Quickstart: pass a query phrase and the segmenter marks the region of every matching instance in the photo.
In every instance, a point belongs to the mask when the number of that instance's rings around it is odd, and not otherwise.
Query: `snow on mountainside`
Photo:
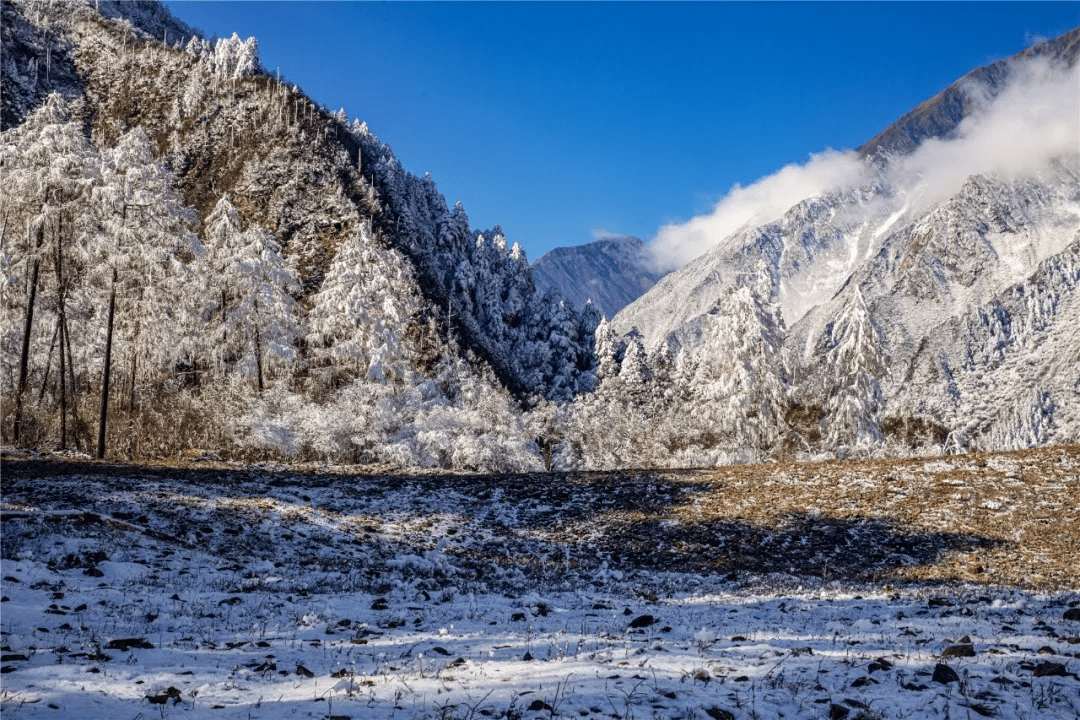
[[[1076,289],[1080,194],[1078,29],[969,77],[898,124],[872,151],[824,154],[815,160],[814,194],[780,193],[759,207],[671,235],[669,260],[711,247],[606,321],[600,318],[655,279],[641,268],[641,242],[627,237],[554,252],[534,268],[500,229],[474,230],[460,204],[450,208],[430,177],[414,177],[364,123],[319,107],[299,89],[263,72],[256,38],[205,41],[155,3],[4,1],[0,212],[9,241],[0,246],[0,388],[4,440],[30,447],[92,449],[118,457],[163,457],[192,449],[223,456],[490,470],[697,466],[759,459],[1008,448],[1076,440],[1080,427]],[[734,204],[753,205],[773,186],[754,184]],[[567,298],[547,283],[588,294]]]
[[[532,264],[534,281],[541,293],[554,288],[576,308],[584,308],[589,301],[604,316],[609,318],[650,289],[663,276],[653,268],[644,243],[636,237],[627,236],[601,239],[585,245],[553,249]]]
[[[881,188],[872,188],[819,195],[800,202],[776,222],[756,227],[746,227],[727,238],[703,256],[662,278],[653,289],[619,313],[613,323],[617,330],[625,332],[634,327],[641,333],[647,347],[653,349],[685,323],[706,312],[727,289],[745,284],[763,266],[772,278],[769,298],[780,303],[787,324],[793,324],[812,306],[831,297],[869,252],[876,233],[889,221],[889,199]]]
[[[700,445],[686,457],[740,458],[745,448],[760,448],[755,457],[788,453],[996,449],[1075,441],[1080,432],[1080,346],[1076,341],[1076,247],[1080,232],[1080,153],[1076,135],[1079,29],[971,74],[861,148],[861,169],[833,190],[807,197],[774,221],[744,227],[717,240],[710,251],[667,276],[611,321],[617,348],[639,343],[649,355],[644,372],[653,387],[646,393],[672,405],[654,413],[649,422],[663,437],[681,436]],[[750,419],[779,410],[785,413],[772,443],[764,443],[753,422],[710,438],[678,429],[677,416],[706,412],[705,396]],[[748,380],[718,396],[708,389],[712,380],[689,370],[739,345],[732,332],[770,338],[780,328],[781,352],[735,353]],[[756,298],[740,310],[727,299],[739,288]],[[717,319],[730,311],[747,313],[751,327]],[[782,400],[762,405],[780,382]],[[617,366],[601,378],[610,385]]]

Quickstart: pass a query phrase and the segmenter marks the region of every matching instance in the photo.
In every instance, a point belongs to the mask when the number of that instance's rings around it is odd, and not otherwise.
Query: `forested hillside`
[[[235,459],[283,459],[470,470],[695,466],[785,458],[923,454],[1075,442],[1080,424],[1079,305],[1080,158],[1073,147],[1046,155],[1019,144],[1024,167],[977,167],[946,184],[935,180],[938,166],[968,168],[954,157],[979,157],[979,147],[965,145],[1002,112],[1041,108],[1039,92],[1075,105],[1077,31],[975,74],[885,132],[859,157],[857,178],[800,201],[773,221],[743,226],[607,321],[591,304],[579,311],[554,288],[541,292],[524,252],[499,229],[474,230],[461,204],[450,208],[431,177],[414,177],[362,121],[328,109],[260,65],[256,38],[204,40],[157,2],[4,1],[0,221],[0,384],[4,443],[130,458],[213,455]],[[609,277],[602,296],[617,295],[619,257],[592,275]]]
[[[5,42],[3,165],[4,361],[5,435],[17,443],[96,450],[101,413],[106,419],[105,452],[133,456],[171,455],[189,447],[225,455],[304,457],[465,469],[529,467],[539,461],[539,449],[522,427],[521,407],[547,397],[565,400],[591,383],[591,327],[556,296],[537,297],[522,252],[508,248],[500,231],[474,232],[460,206],[449,210],[430,178],[413,178],[363,125],[318,107],[297,88],[267,75],[259,66],[257,40],[235,37],[211,43],[193,35],[155,4],[107,5],[119,18],[104,17],[91,4],[3,3]],[[41,68],[40,56],[57,57],[58,80]]]

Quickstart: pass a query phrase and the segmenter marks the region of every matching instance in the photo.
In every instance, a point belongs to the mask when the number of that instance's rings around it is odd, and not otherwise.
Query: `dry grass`
[[[723,521],[765,528],[801,522],[873,524],[913,537],[938,537],[942,552],[934,561],[889,569],[882,577],[935,581],[952,580],[1023,586],[1034,589],[1076,589],[1080,583],[1080,446],[1070,445],[1008,453],[953,456],[948,458],[730,467],[710,472],[711,492],[694,494],[694,502],[673,509],[673,514],[686,522]]]
[[[241,562],[252,552],[273,553],[273,536],[303,526],[312,532],[312,543],[336,550],[379,542],[385,556],[431,550],[437,537],[451,537],[454,562],[478,581],[512,568],[517,578],[553,586],[570,572],[591,578],[602,566],[648,582],[652,572],[696,572],[751,584],[783,574],[801,583],[847,582],[885,584],[958,582],[1013,586],[1042,591],[1080,590],[1080,447],[1073,445],[1017,452],[922,459],[732,466],[706,471],[488,475],[370,475],[339,467],[335,473],[276,472],[221,463],[139,466],[4,458],[4,508],[77,509],[109,517],[153,516],[157,531],[182,539],[216,516],[236,533],[215,539],[216,550]]]

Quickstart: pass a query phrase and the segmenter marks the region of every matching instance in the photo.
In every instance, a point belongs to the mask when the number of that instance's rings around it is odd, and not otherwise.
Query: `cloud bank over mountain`
[[[757,226],[776,220],[800,200],[829,191],[849,189],[875,183],[890,187],[914,211],[927,208],[956,192],[970,175],[991,173],[1015,180],[1039,172],[1053,158],[1080,153],[1080,64],[1067,68],[1048,59],[1036,57],[1012,63],[1008,85],[993,97],[982,85],[972,82],[963,85],[967,114],[949,139],[929,138],[909,155],[890,158],[883,170],[849,150],[814,153],[805,164],[791,164],[749,185],[732,187],[716,204],[711,212],[682,223],[663,226],[649,246],[657,269],[664,273],[692,261],[744,226]]]

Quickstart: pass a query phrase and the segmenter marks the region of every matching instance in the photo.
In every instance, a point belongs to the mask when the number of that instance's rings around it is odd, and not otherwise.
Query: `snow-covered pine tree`
[[[886,402],[879,385],[887,370],[880,332],[870,313],[860,288],[856,286],[835,321],[826,328],[826,348],[823,372],[829,387],[825,405],[828,416],[827,446],[842,456],[850,449],[865,450],[883,440],[879,421]]]
[[[280,253],[280,246],[271,234],[256,226],[243,230],[236,209],[227,197],[223,195],[205,222],[205,244],[207,251],[202,271],[207,287],[205,311],[208,315],[215,363],[221,369],[238,366],[247,377],[254,373],[259,393],[265,388],[265,375],[274,363],[290,365],[296,357],[295,343],[303,336],[304,328],[300,306],[292,295],[300,293],[300,287],[287,263]]]
[[[403,276],[405,265],[394,252],[377,246],[371,234],[371,227],[364,222],[358,232],[350,234],[340,246],[319,290],[311,299],[311,308],[308,314],[308,341],[314,374],[321,376],[323,386],[334,387],[341,381],[358,378],[379,382],[404,376],[408,363],[400,334],[420,307],[420,299],[408,291],[415,286],[411,278]]]

